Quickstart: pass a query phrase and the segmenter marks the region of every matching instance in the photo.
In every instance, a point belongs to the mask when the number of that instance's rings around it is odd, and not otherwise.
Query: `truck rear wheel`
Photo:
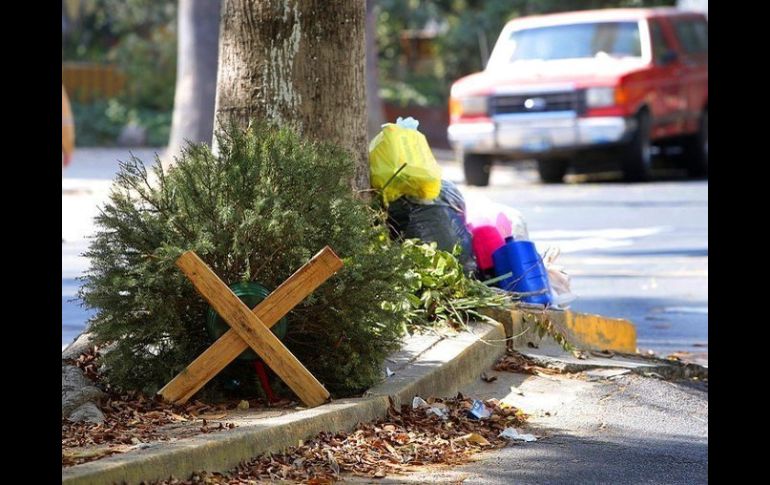
[[[684,146],[684,155],[686,162],[686,167],[690,176],[693,177],[708,176],[708,112],[707,110],[702,113],[699,125],[699,129],[697,133],[685,141]]]
[[[547,159],[542,159],[538,160],[538,170],[540,178],[543,183],[562,183],[565,175],[569,166],[569,160],[565,158],[549,158]]]
[[[649,115],[646,111],[642,111],[637,117],[637,127],[632,139],[627,144],[623,150],[622,157],[624,178],[628,181],[633,182],[645,181],[650,178],[652,165],[652,145],[650,135],[651,128]]]
[[[467,185],[476,186],[488,186],[492,163],[492,158],[490,155],[472,154],[463,154],[463,160],[464,172]]]

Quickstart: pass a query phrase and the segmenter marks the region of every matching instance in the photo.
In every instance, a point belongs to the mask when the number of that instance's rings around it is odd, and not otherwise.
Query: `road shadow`
[[[635,483],[695,484],[708,482],[708,442],[693,441],[692,437],[675,435],[656,437],[637,437],[633,440],[627,440],[578,437],[552,429],[551,436],[534,443],[513,444],[506,454],[515,454],[517,467],[513,468],[486,467],[476,470],[479,480],[489,483],[545,484],[604,484]]]

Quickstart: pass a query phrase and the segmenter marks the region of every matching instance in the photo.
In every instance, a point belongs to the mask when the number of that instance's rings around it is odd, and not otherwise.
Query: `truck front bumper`
[[[623,142],[628,138],[635,128],[634,120],[621,117],[579,117],[573,112],[550,112],[498,115],[491,122],[454,123],[448,127],[448,138],[454,149],[467,153],[531,156],[546,154],[550,152],[581,149]]]

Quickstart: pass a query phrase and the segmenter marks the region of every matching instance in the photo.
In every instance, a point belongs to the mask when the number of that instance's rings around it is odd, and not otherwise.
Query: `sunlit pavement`
[[[702,362],[707,362],[708,328],[708,182],[673,178],[642,184],[622,184],[610,175],[603,177],[570,177],[565,185],[540,185],[534,167],[495,166],[488,188],[466,187],[460,165],[451,160],[451,154],[438,150],[436,154],[444,169],[444,177],[458,183],[470,205],[503,204],[520,211],[528,225],[530,237],[542,252],[550,246],[558,246],[562,253],[558,261],[572,277],[572,291],[579,297],[571,305],[574,310],[631,319],[637,326],[639,348],[665,354],[682,351],[691,353]],[[83,328],[88,315],[74,299],[79,283],[76,279],[88,266],[81,254],[87,247],[98,205],[105,200],[119,160],[128,158],[129,149],[79,149],[71,166],[62,173],[62,345],[69,343]],[[157,149],[139,149],[132,152],[145,162],[152,163]]]

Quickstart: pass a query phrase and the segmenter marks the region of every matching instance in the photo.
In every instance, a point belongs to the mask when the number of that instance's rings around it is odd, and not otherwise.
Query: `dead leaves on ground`
[[[122,395],[112,394],[96,403],[106,418],[102,424],[80,422],[74,423],[62,417],[62,466],[70,466],[95,460],[132,449],[124,445],[138,445],[155,441],[163,441],[169,438],[161,431],[162,427],[170,424],[189,421],[199,421],[203,425],[198,429],[202,433],[231,429],[236,426],[232,423],[209,423],[208,420],[217,420],[226,417],[230,404],[210,405],[197,401],[184,405],[175,405],[163,402],[158,398],[149,398],[137,393],[127,393]],[[90,448],[83,451],[83,447]]]
[[[162,427],[175,423],[190,422],[201,423],[196,432],[207,433],[236,428],[235,423],[209,423],[222,419],[243,408],[261,408],[266,405],[261,400],[243,401],[236,400],[214,405],[210,405],[197,400],[183,405],[176,405],[164,402],[158,397],[149,398],[135,392],[119,394],[103,384],[99,371],[99,348],[93,346],[76,358],[67,360],[68,364],[77,366],[87,378],[106,391],[107,396],[95,403],[104,414],[106,420],[100,424],[71,422],[62,417],[62,466],[66,467],[100,459],[113,454],[122,453],[145,443],[168,440],[168,436],[163,433]],[[293,407],[296,403],[287,399],[268,405],[272,409]]]
[[[100,382],[99,367],[97,360],[100,355],[97,346],[92,346],[85,352],[81,354],[75,359],[70,359],[66,360],[66,364],[74,365],[82,371],[87,378],[95,382]]]
[[[361,424],[351,433],[321,433],[313,440],[282,454],[262,456],[241,465],[227,473],[197,473],[187,481],[171,479],[154,485],[183,485],[199,483],[222,484],[248,484],[269,481],[289,481],[310,484],[327,484],[339,480],[341,474],[347,472],[371,478],[382,478],[389,474],[407,472],[415,466],[437,464],[459,464],[467,461],[469,456],[481,450],[506,446],[508,442],[497,435],[508,426],[519,426],[528,418],[521,410],[503,405],[494,399],[484,403],[492,412],[490,419],[476,420],[467,416],[473,401],[459,395],[453,399],[435,399],[428,402],[446,404],[448,418],[444,420],[422,408],[414,409],[409,405],[403,405],[400,411],[391,406],[386,417],[373,423]]]
[[[498,360],[494,366],[494,370],[499,371],[536,375],[552,375],[562,373],[558,370],[549,368],[536,364],[534,360],[516,351],[508,350],[505,355]]]

